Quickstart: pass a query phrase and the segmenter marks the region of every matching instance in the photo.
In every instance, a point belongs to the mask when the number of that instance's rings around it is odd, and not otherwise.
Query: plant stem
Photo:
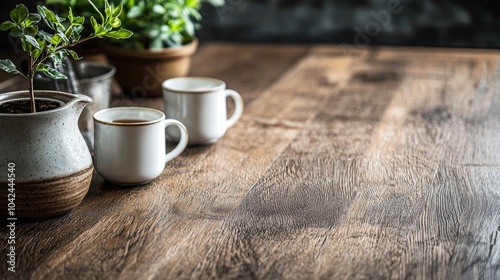
[[[31,113],[36,113],[35,99],[34,92],[34,71],[29,71],[28,74],[29,89],[30,99]],[[29,69],[33,68],[32,67],[33,61],[31,57],[29,59]]]
[[[95,5],[92,1],[88,0],[88,1],[90,4],[94,9],[100,16],[103,23],[105,20],[105,19],[103,15],[100,11]]]
[[[87,37],[71,43],[67,45],[56,48],[54,52],[60,51],[61,50],[70,48],[76,45],[95,38],[98,36],[92,35],[88,37]]]
[[[36,70],[37,67],[48,58],[51,56],[47,53],[43,53],[45,54],[40,58],[35,60],[30,56],[29,58],[29,62],[28,69],[30,69],[30,71],[28,71],[28,77],[27,77],[29,84],[30,103],[31,111],[32,113],[36,113],[35,99],[34,92],[34,77]],[[54,53],[58,51],[70,48],[80,43],[87,41],[96,37],[98,37],[94,35],[88,37],[71,43],[67,45],[58,47],[54,51]]]
[[[34,61],[32,57],[29,57],[29,64],[28,69],[30,69],[30,71],[28,71],[28,77],[27,77],[29,84],[30,103],[31,111],[32,113],[36,113],[35,99],[34,92],[34,75],[38,66],[48,58],[50,57],[48,53],[45,53],[41,58]],[[61,46],[55,49],[54,53],[58,51],[70,48],[80,43],[87,41],[96,37],[98,37],[94,35],[93,35],[86,38],[73,42],[70,44],[63,46]]]

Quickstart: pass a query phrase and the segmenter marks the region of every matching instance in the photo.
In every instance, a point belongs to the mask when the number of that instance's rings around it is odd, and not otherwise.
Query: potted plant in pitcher
[[[158,97],[162,95],[161,82],[166,79],[179,76],[185,76],[189,70],[191,57],[197,48],[198,43],[195,37],[195,31],[201,19],[199,11],[203,1],[208,2],[213,5],[221,5],[225,2],[221,0],[112,0],[114,4],[123,3],[124,11],[120,17],[123,27],[133,32],[132,38],[125,41],[113,41],[111,45],[107,44],[106,49],[108,61],[116,67],[117,71],[115,77],[127,93],[134,95],[152,97]]]
[[[114,8],[106,2],[104,13],[100,14],[100,23],[93,17],[89,18],[93,29],[89,36],[81,37],[85,17],[75,16],[70,9],[67,18],[62,18],[44,6],[37,6],[37,13],[30,13],[24,4],[18,5],[10,13],[10,21],[3,22],[0,26],[0,30],[5,31],[10,30],[10,35],[20,39],[22,47],[28,58],[28,68],[26,73],[19,71],[9,59],[0,59],[0,69],[10,73],[22,75],[29,82],[29,91],[8,92],[0,94],[0,167],[4,171],[0,173],[0,200],[11,203],[3,203],[1,207],[1,215],[31,218],[41,218],[57,216],[69,212],[81,202],[88,190],[93,172],[93,168],[91,156],[77,125],[78,118],[85,105],[92,101],[89,97],[54,91],[36,91],[33,87],[33,78],[37,71],[53,79],[66,79],[63,74],[49,65],[46,61],[51,61],[56,66],[61,64],[68,55],[78,60],[78,55],[70,48],[79,43],[95,38],[111,37],[117,39],[129,38],[132,32],[121,28],[121,22],[118,17],[122,11],[121,5]],[[46,25],[45,31],[37,26],[42,23]]]

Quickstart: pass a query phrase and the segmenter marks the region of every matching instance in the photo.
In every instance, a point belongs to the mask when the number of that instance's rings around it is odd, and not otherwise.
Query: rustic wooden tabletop
[[[1,278],[18,279],[209,279],[500,279],[500,51],[451,49],[369,48],[349,54],[335,46],[243,45],[218,43],[203,45],[194,58],[191,75],[217,77],[242,94],[246,107],[242,118],[219,143],[211,146],[189,148],[179,157],[168,163],[162,175],[149,185],[131,188],[111,186],[95,173],[90,190],[82,204],[69,214],[55,219],[18,225],[16,229],[17,273],[8,273],[6,264],[7,228],[2,228]],[[163,109],[162,99],[121,99],[114,100],[113,105],[139,105]]]

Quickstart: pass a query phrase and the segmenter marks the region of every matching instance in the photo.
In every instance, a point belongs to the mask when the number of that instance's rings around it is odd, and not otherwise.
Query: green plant
[[[224,4],[224,0],[110,0],[111,5],[116,6],[123,5],[124,11],[120,17],[123,27],[134,32],[130,40],[123,41],[115,41],[114,43],[130,48],[139,49],[160,49],[166,47],[180,46],[193,40],[197,28],[201,19],[200,10],[203,2],[207,2],[214,6],[219,6]],[[55,5],[64,10],[71,8],[75,11],[87,16],[95,16],[95,11],[87,2],[74,0],[45,0],[44,3]],[[102,0],[95,0],[95,2],[105,2]]]
[[[84,29],[85,17],[81,16],[75,16],[70,8],[66,17],[61,17],[45,6],[37,6],[38,13],[30,13],[25,5],[21,4],[16,6],[10,13],[10,17],[11,21],[5,21],[0,26],[0,31],[5,31],[10,30],[10,35],[20,39],[23,51],[28,55],[28,69],[26,74],[19,71],[10,59],[0,59],[0,69],[13,74],[19,74],[28,80],[29,84],[30,102],[31,112],[35,114],[36,110],[33,83],[33,79],[36,72],[40,72],[52,79],[66,79],[67,77],[44,62],[49,58],[55,66],[61,65],[68,55],[75,59],[80,59],[75,51],[69,49],[82,42],[95,38],[101,38],[105,37],[117,39],[123,39],[128,38],[132,35],[131,31],[121,28],[121,21],[119,17],[123,9],[123,5],[112,6],[106,1],[104,1],[105,13],[101,13],[94,3],[88,0],[89,4],[92,6],[99,16],[101,23],[98,23],[94,16],[90,16],[90,22],[93,29],[88,36],[82,38],[81,34]],[[46,25],[48,32],[40,29],[38,24],[42,22]]]
[[[160,49],[166,47],[171,47],[180,46],[190,42],[194,39],[195,31],[199,26],[199,22],[201,18],[199,11],[203,2],[207,2],[215,6],[224,4],[224,0],[111,0],[115,5],[119,4],[123,4],[124,12],[120,17],[122,21],[123,27],[133,31],[133,35],[130,40],[115,42],[125,47],[137,49]]]
[[[100,18],[98,11],[94,10],[94,6],[101,7],[105,5],[105,0],[92,0],[93,5],[87,1],[77,0],[44,0],[39,2],[54,8],[54,11],[56,11],[62,16],[67,16],[67,12],[71,9],[74,14],[78,14],[84,17],[89,17],[93,16],[96,18]],[[86,33],[90,34],[89,33],[92,28],[91,23],[87,21],[83,23],[84,29],[82,36]],[[113,2],[109,4],[113,6]]]

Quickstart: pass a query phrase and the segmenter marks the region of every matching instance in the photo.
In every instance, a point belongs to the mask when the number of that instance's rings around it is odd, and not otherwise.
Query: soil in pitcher
[[[30,100],[14,100],[16,101],[11,101],[0,104],[0,113],[14,114],[31,113],[30,104]],[[36,100],[35,104],[37,112],[42,112],[47,111],[61,107],[60,103],[48,100]]]

